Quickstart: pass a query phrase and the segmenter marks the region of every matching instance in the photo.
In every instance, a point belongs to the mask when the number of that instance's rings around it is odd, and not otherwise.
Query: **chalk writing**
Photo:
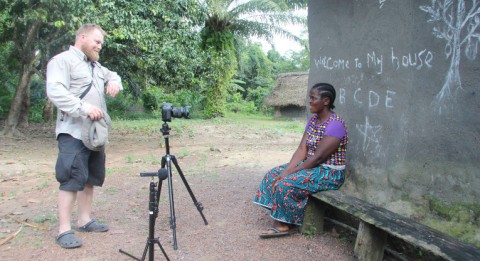
[[[413,67],[417,69],[418,70],[420,70],[424,65],[430,68],[432,67],[431,63],[433,59],[433,55],[432,52],[428,51],[425,49],[418,52],[405,54],[406,55],[399,56],[395,53],[393,48],[391,48],[391,58],[392,66],[395,70],[400,68],[400,66],[407,67]]]
[[[342,70],[351,68],[349,66],[349,62],[348,60],[340,59],[334,59],[331,57],[323,56],[315,60],[315,63],[317,67],[318,68],[322,67],[328,70],[337,69]]]
[[[385,70],[384,55],[374,51],[373,51],[366,54],[364,59],[357,57],[352,59],[341,57],[333,57],[325,55],[322,55],[314,59],[315,66],[320,69],[333,70],[361,70],[363,67],[373,69],[375,73],[379,75],[384,73]],[[414,68],[418,70],[432,68],[432,61],[434,57],[432,52],[426,49],[418,50],[420,51],[400,54],[395,51],[393,47],[390,47],[391,51],[387,59],[390,59],[390,68],[394,71],[404,68]]]
[[[472,61],[476,59],[478,48],[480,41],[480,3],[476,0],[468,0],[470,1],[460,0],[455,1],[449,0],[431,1],[430,5],[419,6],[420,9],[430,15],[430,19],[426,22],[431,22],[440,23],[433,27],[433,35],[438,38],[446,41],[445,54],[447,59],[450,58],[450,66],[446,75],[444,83],[441,89],[437,94],[433,102],[434,108],[439,114],[448,109],[449,99],[453,98],[452,90],[457,91],[462,89],[459,69],[462,47],[464,47],[464,53],[467,58]],[[467,11],[466,3],[470,4]]]
[[[363,138],[363,142],[362,147],[363,151],[367,151],[374,148],[378,150],[380,147],[380,142],[379,138],[381,133],[382,127],[381,125],[372,126],[369,122],[368,116],[366,116],[365,119],[365,123],[363,124],[356,124],[356,129],[359,131]]]
[[[376,73],[378,74],[382,74],[383,70],[383,55],[376,55],[375,52],[371,52],[373,53],[367,53],[367,67],[370,68],[372,67],[376,69]]]
[[[380,10],[384,5],[387,0],[380,0],[378,1],[379,5]]]
[[[397,93],[396,92],[388,90],[385,92],[387,92],[385,98],[385,107],[388,108],[393,108],[393,103],[392,105],[393,100],[393,96]]]
[[[364,90],[358,86],[353,92],[352,96],[354,103],[361,106],[366,104],[370,110],[374,108],[379,108],[383,105],[385,109],[389,109],[394,108],[393,102],[396,91],[386,90],[384,94],[371,90]],[[345,104],[347,101],[347,89],[343,88],[339,88],[339,95],[338,100],[340,104]]]

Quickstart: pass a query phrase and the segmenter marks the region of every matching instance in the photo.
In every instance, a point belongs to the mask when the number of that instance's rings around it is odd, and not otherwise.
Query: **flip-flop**
[[[67,249],[76,248],[82,246],[82,240],[74,235],[74,232],[71,230],[64,232],[57,236],[55,242],[62,247]]]
[[[259,235],[261,239],[262,238],[265,238],[280,237],[284,236],[289,235],[289,231],[283,231],[283,232],[273,227],[269,227],[268,229],[267,227],[267,231],[273,231],[273,233],[263,233]]]
[[[80,232],[105,232],[109,230],[109,229],[108,225],[100,223],[94,219],[93,219],[81,227],[77,227],[76,230]]]

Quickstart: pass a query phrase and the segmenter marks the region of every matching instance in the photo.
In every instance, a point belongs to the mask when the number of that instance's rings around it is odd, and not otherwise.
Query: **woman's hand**
[[[286,171],[283,171],[285,172],[280,175],[276,177],[275,178],[274,182],[273,183],[273,188],[272,192],[275,193],[277,186],[278,183],[285,178],[288,174],[287,175]]]

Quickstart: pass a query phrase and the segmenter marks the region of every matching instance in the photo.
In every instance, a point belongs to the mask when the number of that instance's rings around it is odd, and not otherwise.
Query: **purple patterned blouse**
[[[317,124],[318,116],[319,115],[315,114],[310,118],[306,125],[305,129],[307,133],[306,145],[308,150],[307,153],[307,158],[313,156],[318,144],[324,136],[332,136],[336,137],[340,139],[340,145],[336,151],[329,156],[324,164],[329,165],[337,165],[337,166],[346,164],[346,152],[348,140],[347,135],[347,129],[344,120],[339,116],[335,112],[325,121]]]

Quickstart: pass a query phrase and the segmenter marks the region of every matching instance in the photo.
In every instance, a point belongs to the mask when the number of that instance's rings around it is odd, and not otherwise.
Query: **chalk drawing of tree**
[[[431,22],[436,23],[433,28],[433,35],[438,38],[446,41],[445,50],[446,59],[451,59],[449,68],[442,88],[436,96],[434,102],[434,108],[440,115],[443,109],[448,109],[448,100],[454,97],[457,91],[461,90],[462,86],[459,69],[462,49],[463,48],[465,56],[471,61],[475,60],[477,55],[480,38],[480,3],[476,0],[432,0],[430,5],[419,6],[419,8],[430,15],[430,19],[426,22]]]

